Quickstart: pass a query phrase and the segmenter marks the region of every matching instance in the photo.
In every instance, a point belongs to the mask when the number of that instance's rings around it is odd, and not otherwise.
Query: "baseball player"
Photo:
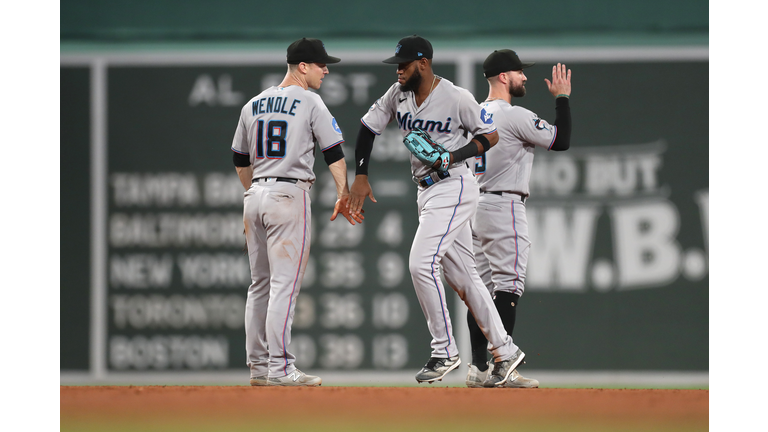
[[[340,62],[339,58],[329,56],[320,40],[304,38],[291,44],[287,50],[288,71],[279,86],[270,87],[246,103],[242,110],[232,144],[233,160],[239,177],[246,190],[244,197],[244,224],[252,281],[247,293],[245,321],[247,363],[250,369],[250,384],[256,386],[266,385],[285,386],[320,386],[322,378],[305,374],[294,366],[295,358],[288,350],[295,305],[309,256],[310,238],[311,204],[308,192],[315,180],[313,169],[315,140],[319,146],[334,178],[338,197],[331,220],[341,213],[353,225],[364,218],[360,215],[350,216],[347,211],[349,193],[345,160],[341,145],[344,141],[341,130],[320,97],[307,89],[319,89],[328,70],[327,64]]]
[[[483,63],[484,74],[489,83],[489,96],[481,105],[493,118],[499,134],[499,142],[490,153],[477,158],[475,170],[481,194],[476,215],[472,224],[474,249],[478,271],[487,288],[493,295],[495,304],[507,333],[512,336],[516,314],[516,308],[523,293],[530,244],[525,203],[530,192],[529,183],[535,148],[540,147],[556,151],[567,150],[570,145],[571,123],[569,101],[571,89],[571,71],[560,63],[552,68],[552,81],[545,79],[548,89],[556,99],[556,118],[553,125],[524,107],[511,105],[512,97],[524,97],[526,78],[523,69],[535,64],[521,62],[514,50],[495,50]],[[467,313],[473,357],[466,380],[467,387],[479,387],[483,385],[488,368],[486,363],[487,341],[472,313]],[[505,387],[525,388],[538,387],[538,380],[525,378],[516,369],[506,382]]]
[[[479,194],[477,185],[466,161],[488,150],[498,139],[492,118],[476,102],[471,93],[434,74],[431,67],[433,52],[431,44],[424,38],[414,35],[400,39],[393,56],[383,61],[388,64],[397,64],[398,79],[363,117],[356,145],[356,178],[351,188],[350,213],[359,215],[366,196],[376,203],[368,178],[368,166],[375,136],[380,134],[393,119],[404,137],[417,128],[425,131],[448,151],[446,170],[436,170],[411,156],[412,177],[418,186],[418,203],[419,224],[410,252],[409,267],[415,289],[432,337],[430,359],[415,377],[418,382],[433,382],[441,379],[461,363],[446,302],[445,292],[439,273],[442,266],[446,280],[473,312],[489,342],[495,365],[485,384],[489,386],[501,386],[525,356],[505,330],[490,296],[475,268],[469,222],[475,213]]]

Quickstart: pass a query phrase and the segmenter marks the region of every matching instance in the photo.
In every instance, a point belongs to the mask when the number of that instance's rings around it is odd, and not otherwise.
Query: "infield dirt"
[[[234,386],[60,386],[60,431],[280,431],[461,431],[485,429],[527,431],[701,431],[709,429],[709,390],[565,389],[475,389],[444,387],[332,387],[298,388]]]

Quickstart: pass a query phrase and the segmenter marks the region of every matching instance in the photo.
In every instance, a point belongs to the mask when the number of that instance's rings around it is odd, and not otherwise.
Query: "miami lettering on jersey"
[[[268,97],[255,100],[252,104],[252,115],[256,115],[272,113],[280,113],[295,116],[295,110],[301,102],[301,100],[295,99],[291,102],[289,110],[285,108],[288,106],[288,98],[279,96],[277,97]]]
[[[450,133],[451,131],[450,127],[451,117],[447,117],[444,125],[441,121],[418,119],[413,119],[412,113],[408,112],[403,115],[398,111],[397,114],[398,127],[401,129],[411,131],[415,128],[419,128],[428,132]]]

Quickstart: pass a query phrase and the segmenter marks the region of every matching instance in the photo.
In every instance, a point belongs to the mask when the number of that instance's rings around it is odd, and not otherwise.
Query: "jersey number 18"
[[[267,125],[265,135],[264,120],[259,120],[258,124],[256,150],[256,158],[261,159],[265,157],[265,143],[266,145],[266,158],[275,159],[283,158],[286,153],[286,137],[288,125],[286,121],[280,120],[271,120]]]

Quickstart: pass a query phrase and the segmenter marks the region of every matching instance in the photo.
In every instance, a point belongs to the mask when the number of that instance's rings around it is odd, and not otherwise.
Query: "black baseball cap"
[[[488,78],[498,75],[503,72],[520,70],[534,65],[534,62],[521,62],[516,52],[508,49],[503,49],[501,50],[496,50],[487,57],[483,64],[483,68],[485,77]]]
[[[319,39],[307,38],[303,38],[292,43],[287,50],[287,64],[312,63],[330,64],[340,62],[340,58],[329,56],[326,51],[324,45]]]
[[[431,43],[427,40],[415,34],[414,35],[402,38],[398,43],[395,50],[395,55],[383,61],[383,63],[392,64],[397,64],[404,63],[424,58],[428,59],[432,59],[433,51]]]

